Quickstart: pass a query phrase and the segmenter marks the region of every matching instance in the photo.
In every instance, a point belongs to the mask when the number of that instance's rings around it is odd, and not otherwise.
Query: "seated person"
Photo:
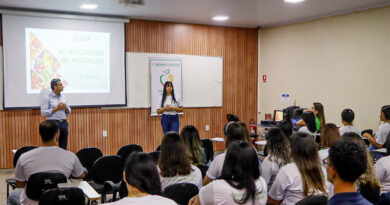
[[[225,125],[224,132],[225,135],[226,149],[232,142],[237,141],[247,141],[246,134],[245,136],[245,131],[242,126],[237,123],[239,122],[229,122]],[[221,174],[222,173],[222,169],[225,158],[226,152],[223,153],[215,157],[213,161],[211,163],[209,168],[203,181],[203,185],[207,185],[209,183],[213,180],[217,179]]]
[[[319,157],[320,163],[323,165],[327,163],[324,163],[324,161],[328,156],[328,152],[330,147],[341,138],[340,137],[339,131],[336,125],[332,123],[329,123],[324,125],[321,131],[321,137],[320,135],[321,140],[321,144],[323,148],[323,149],[319,151]]]
[[[315,138],[317,133],[316,128],[315,117],[313,112],[309,111],[302,113],[302,119],[305,123],[305,126],[300,128],[298,131],[299,132],[301,132],[309,134],[314,138]]]
[[[305,133],[300,132],[293,134],[291,140],[291,152],[292,162],[284,166],[280,169],[272,186],[269,191],[267,204],[272,205],[279,205],[277,204],[287,205],[294,204],[306,197],[319,194],[327,195],[330,185],[326,180],[326,170],[319,164],[317,146],[312,136]]]
[[[387,156],[380,158],[376,163],[374,167],[376,176],[379,181],[381,185],[381,193],[385,193],[390,192],[390,136],[388,136],[385,144],[387,149]]]
[[[339,128],[340,136],[341,136],[345,133],[349,132],[353,132],[359,135],[360,135],[360,131],[353,125],[354,118],[355,116],[353,110],[349,109],[344,109],[341,114],[341,116],[343,127],[341,127]]]
[[[368,201],[356,190],[355,186],[355,182],[359,176],[366,172],[367,164],[367,156],[364,150],[360,146],[353,142],[345,141],[337,142],[330,148],[327,169],[327,173],[328,179],[334,186],[334,196],[329,200],[328,205],[369,205],[373,204]]]
[[[318,102],[314,102],[313,105],[310,110],[304,110],[304,112],[309,111],[313,112],[315,116],[316,131],[319,132],[325,124],[326,123],[325,118],[324,112],[324,108],[322,104]],[[304,120],[302,119],[295,123],[300,126],[304,126],[306,125]]]
[[[186,125],[181,131],[180,135],[184,143],[186,148],[186,152],[191,164],[195,165],[202,164],[206,164],[207,162],[205,151],[203,147],[202,148],[201,143],[199,135],[197,128],[191,125]]]
[[[118,201],[111,203],[106,203],[112,205],[123,205],[121,204],[142,205],[146,204],[149,205],[176,205],[176,203],[172,200],[161,196],[161,184],[157,168],[153,158],[147,154],[142,152],[136,152],[131,154],[126,163],[124,173],[124,180],[126,184],[128,192],[128,196]]]
[[[21,155],[17,163],[15,170],[16,185],[20,188],[24,188],[30,176],[35,173],[42,172],[51,172],[62,173],[67,177],[84,178],[86,171],[75,154],[58,147],[59,127],[56,121],[52,120],[46,120],[39,125],[39,132],[42,142],[42,147],[37,148]],[[20,196],[20,200],[21,204],[38,204],[38,201],[35,201],[28,198],[24,189]]]
[[[161,146],[161,151],[158,163],[158,171],[159,171],[162,189],[163,190],[168,186],[173,184],[182,183],[191,183],[196,185],[200,189],[202,186],[202,174],[199,168],[193,165],[191,165],[187,155],[185,146],[178,133],[171,131],[166,133],[165,133]]]
[[[374,145],[369,149],[372,150],[377,149],[382,147],[386,140],[390,132],[390,105],[386,105],[381,108],[380,120],[384,122],[384,124],[380,125],[379,128],[374,137],[368,133],[364,133],[362,137],[368,138],[371,144]]]
[[[256,152],[247,142],[241,141],[233,141],[227,149],[222,171],[221,175],[218,179],[211,182],[199,191],[199,195],[192,198],[189,203],[194,205],[205,204],[209,205],[226,204],[239,204],[250,205],[252,204],[265,205],[267,200],[267,186],[264,179],[260,176],[259,165]]]

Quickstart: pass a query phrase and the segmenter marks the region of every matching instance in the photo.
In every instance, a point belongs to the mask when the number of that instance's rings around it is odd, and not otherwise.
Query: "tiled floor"
[[[6,191],[7,191],[6,179],[11,178],[14,176],[14,170],[12,169],[8,169],[6,170],[0,170],[0,205],[6,205]]]

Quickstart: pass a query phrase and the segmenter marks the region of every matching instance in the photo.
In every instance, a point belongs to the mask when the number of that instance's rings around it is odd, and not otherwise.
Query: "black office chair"
[[[156,151],[161,151],[161,145],[159,145],[156,149]]]
[[[327,205],[328,199],[326,196],[322,195],[314,195],[305,198],[297,202],[296,205]]]
[[[207,162],[212,161],[214,157],[213,143],[212,142],[210,139],[201,139],[202,144],[202,147],[206,148],[205,149],[205,151]]]
[[[26,146],[18,149],[15,154],[13,160],[13,165],[15,168],[18,160],[22,154],[27,152],[33,149],[38,148],[37,146]],[[13,190],[14,189],[16,188],[16,179],[14,178],[8,178],[10,179],[6,179],[7,189],[7,199],[9,195],[9,189],[11,186]]]
[[[380,196],[379,199],[375,204],[376,205],[389,205],[390,203],[390,192],[386,193],[385,193]]]
[[[123,161],[121,157],[116,155],[110,155],[108,156],[104,156],[96,160],[92,167],[91,176],[91,177],[93,181],[88,182],[97,192],[101,194],[101,198],[102,202],[103,203],[107,202],[106,197],[107,194],[111,194],[110,190],[105,189],[105,188],[104,184],[108,181],[110,181],[115,184],[120,183],[123,177]]]
[[[132,154],[130,153],[137,152],[143,152],[143,150],[141,146],[136,144],[130,144],[123,146],[118,150],[117,155],[121,157],[122,157],[123,161],[125,162],[127,158]]]
[[[37,201],[39,201],[40,198],[44,191],[54,188],[58,188],[57,185],[59,183],[66,183],[67,179],[65,175],[61,173],[44,172],[40,172],[31,175],[28,180],[25,188],[26,194],[30,199]]]
[[[207,171],[209,167],[207,165],[199,164],[197,165],[196,165],[200,170],[202,174],[202,179],[204,179],[206,175]]]
[[[150,152],[149,155],[151,155],[157,164],[160,155],[160,151],[153,151],[155,152]]]
[[[50,189],[44,192],[39,200],[39,205],[84,205],[86,200],[86,199],[83,192],[80,188],[74,187],[69,187],[65,188],[58,188]]]
[[[92,169],[93,163],[99,158],[103,156],[101,150],[95,147],[87,147],[89,148],[84,148],[78,151],[76,154],[80,161],[83,166],[84,167],[86,168],[88,172],[84,179],[87,181],[93,180],[91,178],[90,171],[91,173]]]
[[[187,205],[189,200],[194,196],[198,194],[199,191],[197,186],[193,184],[189,183],[177,183],[179,184],[174,184],[167,187],[165,189],[163,192],[163,196],[164,196],[173,200],[178,204],[181,205]]]

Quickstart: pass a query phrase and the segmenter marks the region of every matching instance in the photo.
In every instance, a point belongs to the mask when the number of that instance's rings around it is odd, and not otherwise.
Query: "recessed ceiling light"
[[[212,19],[215,21],[225,21],[229,19],[229,17],[227,16],[214,16]]]
[[[89,3],[84,3],[79,7],[82,9],[91,10],[99,8],[98,7],[98,5],[97,4]]]
[[[290,3],[299,3],[304,1],[306,0],[284,0],[285,2]]]

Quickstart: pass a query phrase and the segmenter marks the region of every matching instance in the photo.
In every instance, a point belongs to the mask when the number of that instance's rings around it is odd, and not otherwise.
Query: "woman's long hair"
[[[246,142],[242,141],[235,141],[230,144],[227,150],[221,176],[217,179],[222,179],[226,181],[230,186],[236,189],[245,189],[245,193],[241,199],[236,199],[233,194],[234,202],[241,204],[245,203],[252,198],[252,202],[255,202],[256,194],[257,193],[255,181],[260,177],[259,163],[256,152],[251,145]]]
[[[314,113],[310,111],[309,111],[302,113],[302,118],[306,125],[308,129],[312,132],[316,132],[316,128],[315,117]]]
[[[277,123],[277,127],[282,130],[286,137],[290,140],[290,138],[293,132],[293,128],[292,123],[290,120],[283,119],[285,120],[282,120]]]
[[[245,122],[241,121],[236,122],[243,128],[244,135],[245,139],[245,141],[249,142],[251,141],[250,139],[249,130]]]
[[[226,133],[226,149],[232,142],[237,141],[247,141],[246,137],[245,136],[245,132],[244,128],[236,122],[229,122],[227,126]]]
[[[154,195],[161,195],[161,184],[160,179],[156,165],[154,159],[148,154],[141,152],[135,152],[130,155],[126,162],[125,169],[125,179],[127,183],[137,188],[143,192],[148,193]]]
[[[322,127],[321,132],[320,139],[321,137],[321,143],[324,148],[328,148],[332,146],[340,139],[340,133],[338,128],[335,124],[331,123],[327,123],[329,124],[326,124]]]
[[[318,112],[316,116],[318,117],[320,122],[320,126],[321,128],[325,125],[326,121],[325,119],[324,108],[322,104],[318,102],[314,102],[313,105],[315,110]]]
[[[165,134],[161,146],[161,151],[158,163],[159,167],[161,171],[161,176],[166,177],[172,177],[178,175],[186,175],[190,174],[191,170],[191,165],[189,160],[186,154],[186,150],[185,146],[178,133],[171,131]]]
[[[266,137],[268,146],[267,145],[267,150],[270,156],[270,160],[275,162],[281,167],[291,162],[290,153],[290,142],[281,129],[277,128],[274,128],[267,132],[267,133]]]
[[[181,131],[180,135],[185,145],[186,149],[186,153],[189,159],[191,164],[195,164],[195,165],[203,163],[202,162],[202,156],[201,149],[202,143],[201,143],[198,131],[195,126],[190,125],[186,125]]]
[[[166,88],[168,85],[172,86],[172,92],[171,94],[173,102],[176,103],[176,101],[174,91],[173,83],[170,81],[166,81],[164,84],[163,93],[161,105],[161,107],[164,107],[164,105],[166,98],[167,95]]]
[[[365,150],[365,154],[367,155],[367,167],[366,172],[359,177],[356,181],[356,183],[360,188],[360,185],[368,185],[372,187],[380,187],[380,184],[375,174],[373,158],[372,158],[371,154],[369,154],[365,143],[361,137],[357,134],[352,132],[348,132],[344,134],[343,135],[341,139],[343,141],[351,141],[357,144]]]
[[[322,171],[320,163],[318,159],[318,152],[316,144],[312,136],[305,133],[299,133],[301,132],[293,134],[291,141],[291,151],[293,160],[296,165],[297,166],[302,178],[303,189],[303,193],[305,197],[309,196],[313,194],[318,190],[325,194],[327,194],[325,187],[325,179],[324,174]]]

